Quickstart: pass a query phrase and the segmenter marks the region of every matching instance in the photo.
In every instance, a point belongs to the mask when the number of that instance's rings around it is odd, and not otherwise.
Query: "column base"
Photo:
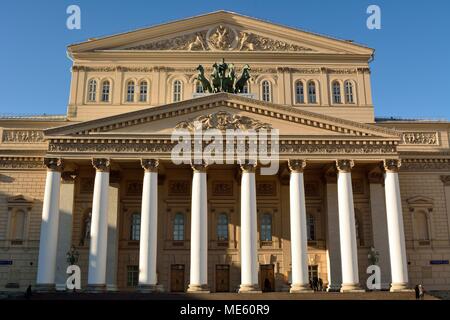
[[[238,293],[262,293],[261,289],[260,289],[259,285],[245,285],[241,284],[239,289]]]
[[[199,285],[189,284],[187,291],[187,293],[210,293],[210,290],[208,285]]]
[[[330,284],[332,285],[328,285],[326,291],[329,292],[340,292],[341,286],[342,285],[336,284]]]
[[[342,284],[340,291],[342,293],[350,293],[365,292],[365,290],[361,288],[360,284]]]
[[[56,292],[56,288],[55,284],[36,284],[36,285],[33,291],[40,293],[47,293]]]
[[[294,294],[299,293],[308,293],[315,292],[310,288],[309,284],[292,284],[289,292]]]
[[[390,288],[390,292],[414,292],[414,290],[410,288],[408,288],[408,283],[392,283]]]
[[[85,292],[90,293],[104,293],[107,291],[107,287],[106,284],[88,284],[87,289],[86,287]]]

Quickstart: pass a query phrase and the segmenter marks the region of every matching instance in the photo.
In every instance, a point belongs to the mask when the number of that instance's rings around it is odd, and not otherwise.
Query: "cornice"
[[[17,156],[19,157],[0,157],[0,170],[3,169],[35,169],[44,170],[47,168],[44,164],[44,157],[23,157]]]

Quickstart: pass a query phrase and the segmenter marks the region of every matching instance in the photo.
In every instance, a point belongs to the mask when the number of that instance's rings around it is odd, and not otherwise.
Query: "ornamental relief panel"
[[[295,44],[288,43],[284,41],[270,38],[246,31],[242,31],[228,25],[220,24],[207,30],[203,30],[180,36],[168,39],[164,39],[127,48],[124,50],[172,50],[195,51],[281,51],[304,52],[309,52],[316,51],[311,48],[306,47]]]
[[[403,143],[409,145],[439,145],[438,134],[438,132],[404,132],[402,138]]]
[[[39,143],[44,142],[44,136],[43,131],[37,130],[28,130],[19,129],[15,130],[3,130],[2,141],[4,143]]]

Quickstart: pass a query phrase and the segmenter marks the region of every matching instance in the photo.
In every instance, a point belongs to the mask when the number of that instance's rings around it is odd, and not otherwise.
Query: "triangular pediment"
[[[183,128],[192,129],[195,121],[202,123],[204,129],[239,129],[243,130],[254,129],[278,129],[281,136],[304,137],[312,137],[316,140],[324,139],[345,138],[368,140],[376,138],[394,141],[401,140],[398,132],[388,129],[297,109],[293,107],[284,106],[227,93],[218,93],[180,102],[93,120],[61,127],[49,129],[44,132],[47,138],[74,137],[78,138],[89,137],[115,138],[138,137],[169,137],[175,128]]]
[[[138,30],[112,36],[90,40],[82,43],[69,46],[69,53],[73,54],[82,52],[97,51],[125,51],[129,52],[136,51],[152,51],[156,52],[167,51],[212,51],[227,52],[231,51],[248,52],[280,52],[334,54],[361,54],[370,56],[374,53],[372,49],[354,43],[271,23],[257,19],[226,11],[219,11],[203,15]]]

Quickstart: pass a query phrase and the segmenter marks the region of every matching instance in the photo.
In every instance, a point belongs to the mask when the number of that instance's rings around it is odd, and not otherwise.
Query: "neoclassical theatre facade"
[[[375,262],[381,269],[381,289],[401,291],[420,283],[430,290],[450,289],[450,123],[445,121],[375,119],[370,79],[373,49],[351,42],[290,28],[229,12],[221,11],[102,38],[94,38],[68,47],[68,55],[73,62],[69,101],[66,115],[0,117],[0,290],[23,290],[30,284],[35,288],[65,290],[68,251],[72,251],[81,272],[82,289],[94,290],[191,292],[308,291],[311,279],[318,278],[329,291],[350,291],[366,289],[367,267]],[[261,163],[197,164],[175,164],[170,155],[176,143],[170,138],[175,127],[189,127],[199,119],[204,128],[258,129],[262,127],[279,130],[279,170],[274,175],[263,175]],[[209,79],[213,64],[223,60],[234,65],[237,77],[249,66],[251,77],[240,93],[208,93],[197,79],[199,65],[204,66],[204,75]]]

